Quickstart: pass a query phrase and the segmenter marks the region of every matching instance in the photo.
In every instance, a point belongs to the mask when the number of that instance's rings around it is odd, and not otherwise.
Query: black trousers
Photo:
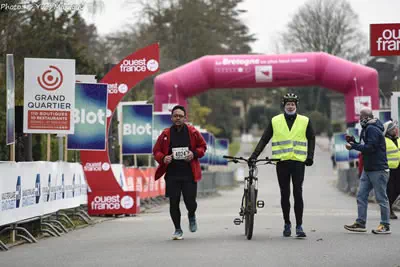
[[[181,195],[183,195],[183,199],[186,207],[188,211],[188,216],[191,217],[195,216],[195,214],[197,207],[196,196],[197,198],[197,184],[192,178],[184,177],[167,177],[166,180],[166,196],[169,197],[170,203],[170,215],[176,230],[177,229],[181,229],[181,212],[179,207],[180,203]]]
[[[387,193],[389,201],[390,207],[391,212],[393,212],[392,207],[393,203],[395,202],[397,198],[400,194],[400,169],[398,168],[396,169],[390,169],[390,175],[389,180],[387,186]]]
[[[302,192],[302,187],[304,179],[305,169],[305,164],[302,162],[289,160],[285,161],[278,162],[276,167],[281,196],[281,206],[285,223],[286,224],[291,224],[290,219],[290,182],[291,180],[293,185],[294,207],[296,221],[296,225],[302,225],[303,213],[304,206]]]

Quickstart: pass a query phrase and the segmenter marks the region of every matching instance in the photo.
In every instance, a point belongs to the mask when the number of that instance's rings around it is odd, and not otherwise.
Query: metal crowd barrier
[[[38,216],[23,220],[7,225],[3,225],[3,228],[0,232],[0,236],[8,231],[10,232],[10,240],[11,244],[16,243],[16,237],[25,241],[29,243],[36,243],[38,242],[34,235],[23,225],[38,221],[40,225],[40,230],[39,228],[37,232],[46,233],[51,236],[55,237],[59,237],[63,234],[68,233],[72,229],[76,227],[70,217],[76,217],[84,221],[85,223],[90,224],[93,222],[92,218],[85,211],[83,206],[71,209],[65,210],[60,210],[54,213]],[[0,250],[6,251],[10,249],[5,243],[0,240]],[[71,227],[64,226],[64,224]]]
[[[203,195],[207,195],[211,194],[216,193],[218,189],[227,188],[232,187],[236,185],[234,171],[203,171],[202,175],[202,179],[198,184],[198,193],[200,196]]]
[[[70,218],[74,217],[83,221],[88,224],[92,224],[92,220],[88,214],[84,211],[84,207],[80,206],[72,209],[59,210],[56,212],[35,217],[3,226],[4,228],[0,231],[0,235],[10,230],[11,237],[12,235],[11,243],[15,243],[15,236],[30,243],[36,243],[37,239],[25,228],[23,224],[30,223],[38,220],[40,227],[39,232],[47,234],[54,237],[58,237],[68,232],[76,227],[74,223]],[[203,171],[202,175],[202,179],[198,184],[198,194],[201,196],[208,196],[216,193],[218,189],[231,188],[236,185],[235,172],[231,170],[229,171]],[[152,205],[160,204],[165,201],[165,197],[161,196],[157,198],[152,198]],[[8,246],[0,240],[0,250],[8,250]]]

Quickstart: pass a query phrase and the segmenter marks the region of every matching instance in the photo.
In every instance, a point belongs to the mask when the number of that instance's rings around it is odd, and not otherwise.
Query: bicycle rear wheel
[[[248,240],[251,240],[253,235],[254,221],[254,217],[256,209],[256,205],[255,186],[253,185],[252,184],[247,193],[246,199],[246,203],[245,224],[245,234]]]

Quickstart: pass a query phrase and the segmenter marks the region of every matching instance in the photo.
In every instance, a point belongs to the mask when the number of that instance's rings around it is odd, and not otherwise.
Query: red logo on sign
[[[370,52],[371,56],[389,56],[400,55],[400,23],[395,24],[370,24]]]
[[[264,75],[269,76],[270,76],[270,72],[268,71],[266,72],[262,72]]]
[[[40,86],[44,89],[49,91],[53,91],[56,90],[62,85],[63,81],[63,75],[60,69],[55,66],[50,65],[49,68],[51,69],[44,72],[41,77],[39,76],[38,75],[37,80]],[[55,71],[55,75],[53,74],[53,70]]]

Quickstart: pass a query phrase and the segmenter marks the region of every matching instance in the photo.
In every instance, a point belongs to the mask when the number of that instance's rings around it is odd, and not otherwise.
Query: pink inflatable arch
[[[253,88],[258,87],[265,88],[287,86],[320,86],[343,93],[345,97],[347,123],[352,123],[358,120],[355,108],[355,102],[372,107],[372,109],[379,109],[378,82],[378,74],[376,70],[368,67],[353,63],[325,53],[300,53],[296,54],[274,55],[225,55],[205,56],[168,72],[161,74],[155,78],[155,111],[162,111],[163,103],[178,103],[186,106],[186,98],[196,95],[213,88]]]

